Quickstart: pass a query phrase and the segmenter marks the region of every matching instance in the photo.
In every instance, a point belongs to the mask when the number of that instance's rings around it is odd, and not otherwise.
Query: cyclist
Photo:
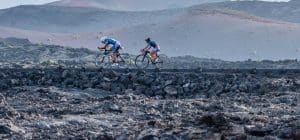
[[[122,49],[121,44],[118,40],[105,36],[103,36],[103,38],[102,36],[100,40],[101,42],[102,43],[106,45],[102,47],[98,47],[98,49],[102,50],[103,49],[107,50],[110,44],[112,47],[108,50],[111,50],[112,51],[111,58],[113,62],[113,63],[117,63],[117,58],[119,54],[119,49]]]
[[[146,51],[150,50],[151,61],[153,62],[155,61],[157,57],[157,53],[160,51],[160,47],[156,42],[151,40],[152,39],[148,37],[148,38],[145,39],[145,40],[147,44],[147,46],[143,49],[142,50],[142,51]]]

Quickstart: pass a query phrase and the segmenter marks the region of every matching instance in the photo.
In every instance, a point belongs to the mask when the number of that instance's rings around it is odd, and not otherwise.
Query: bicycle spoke
[[[150,61],[148,57],[146,55],[142,54],[142,55],[137,56],[135,62],[136,67],[142,69],[144,69],[148,67]]]
[[[108,55],[103,54],[99,54],[95,59],[95,63],[96,67],[100,67],[98,66],[103,67],[107,67],[107,64],[110,62],[109,57]]]

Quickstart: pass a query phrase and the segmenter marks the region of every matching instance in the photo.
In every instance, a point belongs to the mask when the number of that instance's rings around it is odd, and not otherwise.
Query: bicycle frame
[[[112,51],[111,50],[103,49],[99,49],[100,52],[104,54],[102,55],[106,55],[105,56],[110,54]]]
[[[99,49],[100,53],[98,54],[97,58],[101,58],[95,61],[98,61],[102,63],[105,63],[103,62],[107,59],[109,62],[107,63],[111,63],[112,61],[112,55],[111,57],[112,52],[111,50],[103,49]],[[121,54],[121,53],[118,52],[116,55],[117,55],[117,63],[124,63],[125,61]]]
[[[148,59],[151,60],[150,51],[146,50],[148,51],[143,51],[143,55],[144,55],[143,60],[143,62],[146,57]]]

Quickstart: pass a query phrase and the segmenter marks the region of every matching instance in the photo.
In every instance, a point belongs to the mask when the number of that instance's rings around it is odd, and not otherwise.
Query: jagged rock
[[[105,90],[110,91],[112,87],[112,84],[109,82],[101,82],[100,84],[100,88],[104,89]]]
[[[189,92],[190,90],[190,88],[191,84],[189,83],[187,83],[182,86],[183,88],[184,93],[185,92]]]
[[[246,140],[247,139],[247,135],[240,133],[224,133],[223,135],[222,133],[221,140]]]
[[[119,105],[113,104],[110,103],[107,108],[109,110],[107,111],[116,112],[122,113],[122,111],[121,107],[117,106]]]
[[[5,106],[7,104],[4,96],[0,93],[0,107],[3,106]]]
[[[285,96],[281,96],[277,98],[280,102],[280,103],[291,104],[296,101],[296,97],[289,95],[283,95]]]
[[[176,140],[181,138],[175,136],[171,134],[165,134],[161,136],[160,135],[159,140]]]
[[[49,129],[52,127],[49,125],[50,124],[44,121],[40,121],[38,122],[37,122],[35,126],[39,128],[40,129]]]
[[[154,79],[150,77],[142,76],[140,76],[136,79],[137,83],[145,85],[151,85],[154,81],[156,79]]]
[[[291,128],[283,128],[279,130],[278,135],[279,138],[290,139],[293,137],[293,129]]]
[[[249,125],[244,127],[244,131],[248,134],[256,136],[264,136],[268,135],[275,130],[272,126],[265,126],[255,125],[257,126],[253,125]]]
[[[174,86],[168,86],[164,88],[164,91],[168,94],[166,95],[172,96],[176,96],[178,93],[177,88]]]
[[[77,81],[75,81],[71,78],[67,78],[67,80],[66,78],[62,84],[64,87],[73,87],[74,83],[75,82]]]
[[[137,140],[159,140],[159,137],[158,137],[154,135],[149,134],[149,135],[142,136],[142,137]]]
[[[4,125],[0,125],[0,134],[9,134],[13,132],[9,127]]]
[[[96,139],[99,140],[114,140],[116,139],[112,136],[107,134],[101,134],[97,136]]]
[[[214,96],[218,95],[223,92],[223,85],[220,83],[218,82],[214,84],[207,93],[208,95],[208,97]]]
[[[125,92],[125,94],[133,94],[134,92],[134,90],[132,89],[126,89]]]
[[[300,138],[300,129],[295,129],[293,133],[293,139],[295,140],[299,140]]]
[[[64,70],[61,75],[62,78],[66,78],[70,76],[71,76],[69,71],[68,70]]]
[[[10,87],[10,83],[6,80],[0,80],[0,90],[5,90],[9,88]]]
[[[9,123],[5,123],[1,122],[4,124],[0,124],[0,134],[8,134],[17,133],[24,134],[25,132],[24,130],[16,126],[10,122]]]
[[[144,91],[150,90],[144,85],[135,85],[134,88],[135,88],[135,92],[138,94],[142,94],[146,92]]]
[[[208,125],[209,126],[214,126],[219,127],[226,126],[230,127],[227,118],[225,118],[224,114],[220,113],[216,113],[218,114],[207,114],[201,117],[199,121],[201,122],[199,123],[203,123]]]
[[[115,84],[111,91],[115,93],[119,94],[123,93],[123,89],[124,89],[126,88],[122,87],[122,85]]]
[[[164,86],[166,86],[170,85],[174,83],[174,80],[167,80],[166,82],[165,80]]]

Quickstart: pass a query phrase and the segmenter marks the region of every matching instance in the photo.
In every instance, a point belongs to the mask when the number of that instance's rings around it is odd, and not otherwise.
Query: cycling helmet
[[[149,37],[145,39],[146,42],[150,42],[151,40]]]
[[[109,37],[106,36],[104,36],[100,38],[100,40],[102,43],[106,41],[105,40]]]

